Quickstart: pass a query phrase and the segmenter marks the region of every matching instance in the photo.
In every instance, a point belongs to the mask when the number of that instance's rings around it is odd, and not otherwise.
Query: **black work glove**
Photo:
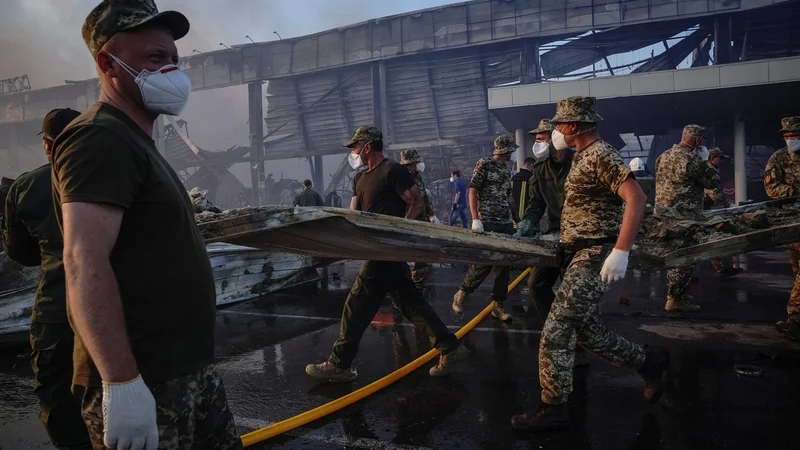
[[[453,203],[452,210],[454,211],[458,209],[458,203]]]

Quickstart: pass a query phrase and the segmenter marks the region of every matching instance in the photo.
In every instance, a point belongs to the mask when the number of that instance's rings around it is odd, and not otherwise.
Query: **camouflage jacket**
[[[427,191],[424,182],[420,173],[416,171],[413,175],[421,198],[423,202],[423,209],[419,215],[416,219],[422,221],[428,221],[431,216],[435,215],[431,199],[427,194]]]
[[[704,194],[704,189],[713,189],[718,187],[720,182],[719,173],[713,165],[697,156],[694,150],[680,145],[675,145],[660,156],[656,163],[656,205],[655,214],[660,215],[666,215],[671,217],[692,219],[697,218],[702,214]]]
[[[729,199],[722,190],[721,186],[717,186],[716,188],[712,189],[704,189],[704,206],[711,208],[727,208],[731,206],[731,203]]]
[[[800,154],[791,152],[785,147],[772,154],[765,168],[764,183],[767,195],[773,199],[778,199],[800,195]]]
[[[623,214],[623,201],[617,194],[618,189],[632,173],[616,149],[604,141],[599,139],[575,155],[565,185],[566,197],[561,217],[561,241],[568,244],[584,239],[612,238],[618,236]]]
[[[510,170],[504,165],[497,163],[490,156],[479,160],[475,166],[469,188],[477,189],[479,205],[478,210],[480,220],[491,223],[506,224],[512,222],[511,202],[512,194]]]

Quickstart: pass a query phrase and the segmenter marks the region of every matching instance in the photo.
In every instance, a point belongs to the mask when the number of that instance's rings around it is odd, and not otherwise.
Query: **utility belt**
[[[567,268],[576,254],[582,250],[592,247],[616,243],[618,237],[604,237],[606,238],[592,239],[582,239],[569,244],[565,243],[559,243],[557,249],[556,258],[558,266],[563,270]]]

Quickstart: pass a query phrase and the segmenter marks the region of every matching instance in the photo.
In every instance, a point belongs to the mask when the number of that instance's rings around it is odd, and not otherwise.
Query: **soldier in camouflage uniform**
[[[701,145],[705,128],[698,125],[686,125],[683,130],[681,142],[665,152],[656,161],[656,202],[655,215],[667,218],[702,220],[704,189],[713,189],[719,185],[719,174],[716,168],[708,162],[708,150]],[[665,310],[670,311],[692,312],[699,310],[700,306],[692,302],[692,297],[686,293],[690,283],[693,266],[690,264],[669,270],[667,274],[668,294]]]
[[[728,197],[724,193],[720,183],[714,189],[704,189],[704,206],[708,209],[728,208],[732,206]],[[711,264],[715,268],[722,278],[732,277],[741,273],[743,269],[734,267],[733,262],[733,257],[722,258],[711,260]],[[708,161],[719,171],[723,161],[729,159],[729,156],[724,154],[722,150],[717,147],[713,147],[709,149],[709,156]]]
[[[68,322],[66,306],[65,278],[62,255],[63,239],[55,216],[51,185],[51,163],[20,176],[11,186],[6,201],[2,230],[4,249],[10,259],[27,266],[40,265],[42,276],[34,301],[30,333],[31,353],[31,364],[34,376],[34,393],[39,400],[40,417],[53,445],[60,449],[91,449],[90,439],[82,419],[80,406],[71,393],[73,361],[74,334]],[[46,115],[42,128],[42,140],[49,162],[52,154],[54,140],[69,123],[79,116],[79,112],[69,109],[56,109]]]
[[[476,232],[494,232],[511,235],[514,231],[511,208],[513,204],[511,182],[511,174],[507,164],[518,147],[512,136],[502,135],[495,139],[493,156],[480,159],[475,166],[469,188],[469,203],[473,219],[472,230]],[[476,290],[494,268],[496,274],[492,291],[493,308],[492,317],[505,321],[511,320],[511,316],[506,313],[502,305],[507,296],[510,270],[509,266],[495,266],[475,264],[471,266],[459,290],[455,295],[452,307],[459,314],[463,312],[463,304],[470,294]]]
[[[765,168],[764,183],[768,197],[773,199],[800,196],[800,116],[782,118],[782,127],[780,131],[787,145],[773,154],[770,158]],[[800,243],[787,244],[789,259],[795,278],[794,286],[791,292],[787,308],[788,320],[778,322],[775,327],[787,337],[796,340],[800,340]]]
[[[424,170],[424,163],[417,149],[410,149],[401,152],[401,159],[400,164],[406,167],[415,179],[417,187],[424,204],[423,209],[416,219],[422,221],[429,221],[433,223],[439,223],[438,217],[436,218],[432,203],[421,174]],[[421,262],[413,262],[411,269],[412,279],[415,285],[420,291],[424,293],[426,282],[428,278],[431,266],[427,263]]]
[[[649,351],[615,334],[600,321],[599,302],[609,283],[623,278],[627,268],[628,256],[644,215],[646,197],[617,150],[600,138],[596,131],[596,123],[603,119],[596,112],[596,102],[594,97],[572,97],[558,102],[554,119],[553,144],[556,150],[577,149],[566,182],[566,197],[561,217],[561,260],[565,269],[559,290],[543,329],[539,349],[539,373],[542,403],[536,413],[512,416],[512,425],[515,429],[537,431],[566,427],[569,423],[566,403],[572,390],[576,343],[617,366],[627,366],[638,370],[645,380],[645,400],[658,401],[669,359],[666,351]]]

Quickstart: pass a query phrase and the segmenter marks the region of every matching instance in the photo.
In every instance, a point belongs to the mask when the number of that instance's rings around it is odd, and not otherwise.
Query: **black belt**
[[[558,247],[558,251],[556,256],[558,265],[563,269],[567,268],[571,262],[575,254],[582,250],[595,246],[599,246],[607,244],[616,243],[618,237],[604,237],[606,238],[592,239],[582,239],[569,244],[565,243],[559,243]]]

